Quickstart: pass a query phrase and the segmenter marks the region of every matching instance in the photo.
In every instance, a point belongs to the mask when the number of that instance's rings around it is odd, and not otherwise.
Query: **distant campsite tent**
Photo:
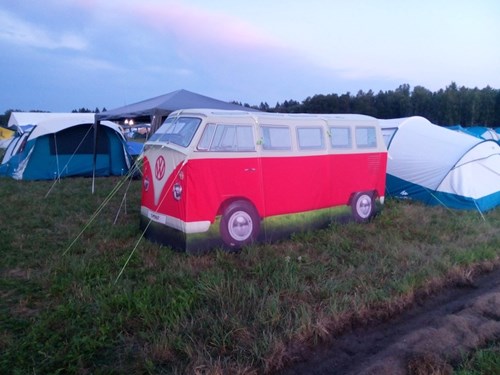
[[[68,114],[61,116],[48,117],[28,127],[22,126],[24,130],[19,131],[8,146],[0,167],[0,175],[10,176],[16,179],[35,180],[42,180],[73,176],[92,176],[94,165],[94,150],[96,150],[95,161],[95,176],[121,175],[127,173],[130,167],[130,157],[127,151],[125,140],[117,125],[108,121],[102,122],[99,128],[96,147],[94,147],[94,113],[86,114]]]
[[[494,140],[498,142],[500,139],[500,135],[493,129],[488,127],[482,126],[474,126],[466,128],[469,132],[483,139],[490,139]]]
[[[163,122],[164,119],[173,111],[180,109],[206,108],[232,110],[241,110],[252,111],[253,109],[215,99],[185,90],[181,89],[167,94],[118,108],[96,114],[96,121],[107,120],[116,120],[136,118],[146,118],[151,125],[151,133],[155,132]]]
[[[8,145],[14,136],[15,132],[15,131],[0,126],[0,148],[7,148]]]
[[[14,136],[14,132],[13,130],[2,127],[0,127],[0,138],[1,140],[8,139],[12,138]]]
[[[432,205],[440,204],[448,207],[460,209],[475,209],[485,211],[500,205],[500,145],[492,140],[484,140],[435,125],[424,118],[416,116],[407,118],[388,120],[380,120],[383,135],[388,147],[388,159],[386,189],[388,196],[413,199]]]
[[[484,126],[463,127],[459,125],[456,125],[447,127],[449,129],[464,133],[486,140],[493,140],[499,142],[500,140],[500,135],[495,129]]]

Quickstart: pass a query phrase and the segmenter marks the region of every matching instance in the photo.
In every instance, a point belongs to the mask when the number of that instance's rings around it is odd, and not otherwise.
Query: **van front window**
[[[196,132],[201,121],[201,118],[185,117],[180,117],[176,118],[167,118],[161,127],[150,137],[150,141],[172,143],[185,147],[189,146]]]

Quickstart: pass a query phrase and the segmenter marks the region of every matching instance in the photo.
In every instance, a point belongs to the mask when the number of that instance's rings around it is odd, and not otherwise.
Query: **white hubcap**
[[[247,212],[243,211],[236,211],[230,218],[228,224],[228,229],[230,236],[234,239],[238,241],[243,241],[247,239],[251,235],[253,228],[253,224],[252,220],[250,216]]]

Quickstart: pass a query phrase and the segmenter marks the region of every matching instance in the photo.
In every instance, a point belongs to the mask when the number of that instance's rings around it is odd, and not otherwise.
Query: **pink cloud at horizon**
[[[263,49],[283,47],[280,42],[246,21],[218,12],[214,12],[196,7],[184,5],[173,1],[168,7],[145,3],[134,5],[132,11],[139,16],[140,21],[162,33],[174,36],[177,42],[197,43],[242,49],[248,48],[257,49]]]
[[[123,0],[119,1],[81,0],[76,0],[73,4],[87,12],[91,12],[95,15],[105,14],[116,19],[122,17],[127,22],[133,20],[133,24],[155,31],[161,36],[171,37],[179,45],[186,44],[225,47],[233,49],[243,49],[261,50],[286,48],[285,44],[247,21],[222,12],[212,11],[208,9],[186,4],[177,0],[165,1],[158,1],[152,0],[139,2]]]

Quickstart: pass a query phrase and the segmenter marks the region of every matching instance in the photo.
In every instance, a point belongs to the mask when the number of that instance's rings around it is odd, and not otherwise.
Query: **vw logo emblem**
[[[164,177],[165,173],[165,169],[166,165],[165,160],[163,156],[159,156],[156,160],[155,167],[155,176],[157,180],[160,180]]]

